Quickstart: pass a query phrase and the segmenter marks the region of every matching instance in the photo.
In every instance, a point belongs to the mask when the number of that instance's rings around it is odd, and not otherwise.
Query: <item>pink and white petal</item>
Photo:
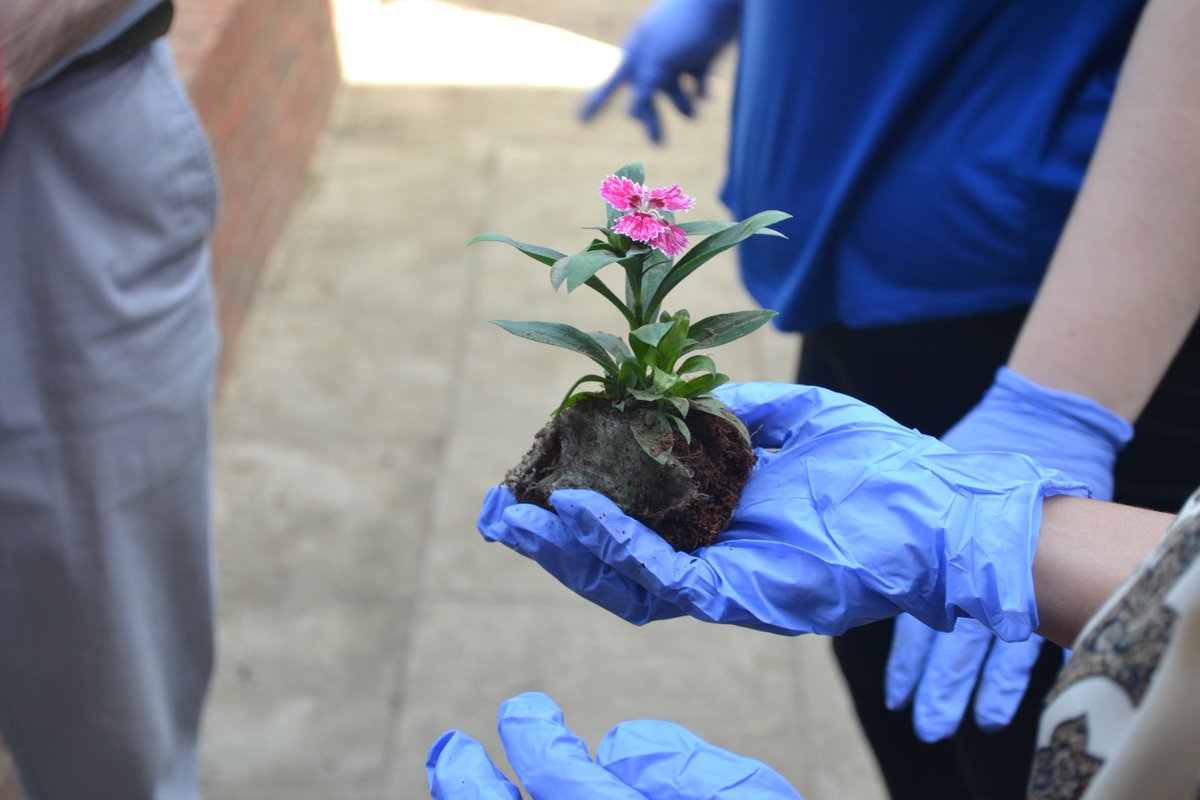
[[[686,250],[688,243],[687,237],[683,230],[662,220],[658,236],[651,244],[665,254],[674,257]]]
[[[614,224],[614,231],[625,235],[637,241],[649,244],[653,244],[662,234],[664,223],[660,218],[650,214],[635,212],[622,217]]]
[[[625,177],[614,175],[610,175],[604,179],[599,188],[599,195],[617,211],[632,211],[640,208],[644,200],[645,188],[639,184]]]
[[[695,205],[695,199],[682,193],[677,183],[670,186],[652,189],[649,191],[647,204],[649,208],[671,211],[688,211]]]

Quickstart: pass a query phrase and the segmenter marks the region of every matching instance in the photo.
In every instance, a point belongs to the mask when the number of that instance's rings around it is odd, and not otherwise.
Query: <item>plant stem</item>
[[[631,330],[638,326],[635,316],[617,296],[597,277],[593,276],[584,283],[597,292],[615,306],[620,312],[630,326]]]
[[[642,269],[644,257],[637,257],[620,262],[626,273],[627,285],[633,306],[632,313],[631,330],[644,325],[642,302]]]

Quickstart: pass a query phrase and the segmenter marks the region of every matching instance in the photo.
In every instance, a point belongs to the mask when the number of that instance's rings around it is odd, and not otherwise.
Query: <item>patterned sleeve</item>
[[[1028,796],[1034,800],[1200,798],[1196,779],[1200,771],[1200,558],[1200,489],[1189,500],[1157,548],[1104,607],[1092,618],[1076,640],[1072,655],[1047,698],[1041,721]]]

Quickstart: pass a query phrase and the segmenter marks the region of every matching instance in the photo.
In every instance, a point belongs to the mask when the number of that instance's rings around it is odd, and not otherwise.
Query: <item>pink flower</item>
[[[625,177],[610,175],[602,183],[599,190],[600,195],[617,211],[688,211],[694,206],[695,199],[684,194],[676,183],[667,187],[649,189]]]
[[[658,249],[666,255],[673,256],[680,254],[687,246],[686,234],[661,216],[661,212],[688,211],[694,206],[694,199],[682,193],[678,185],[650,189],[625,177],[610,175],[600,184],[599,193],[615,210],[633,212],[620,217],[614,226],[614,230]]]
[[[650,189],[648,204],[650,208],[671,211],[688,211],[693,207],[695,202],[694,198],[683,194],[678,185],[674,184],[668,187]]]
[[[627,178],[614,175],[610,175],[602,183],[599,189],[600,196],[617,211],[632,211],[641,209],[645,196],[645,188],[639,184]]]
[[[658,249],[665,254],[673,257],[683,252],[687,246],[687,237],[683,230],[669,223],[664,219],[654,214],[641,212],[634,212],[619,218],[614,226],[614,231],[625,235],[636,241],[642,242]]]

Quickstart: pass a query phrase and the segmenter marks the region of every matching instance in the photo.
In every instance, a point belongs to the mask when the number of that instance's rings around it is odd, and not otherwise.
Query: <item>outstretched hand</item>
[[[626,721],[615,726],[598,745],[595,759],[590,758],[587,745],[565,725],[562,710],[543,693],[525,693],[503,702],[498,711],[498,731],[510,764],[532,800],[560,800],[567,797],[587,800],[803,800],[783,777],[765,764],[711,745],[677,724],[652,720]],[[521,791],[498,770],[478,741],[459,731],[451,729],[434,743],[425,765],[433,800],[521,800]]]
[[[654,101],[657,93],[665,93],[683,115],[691,117],[694,113],[693,99],[680,80],[685,74],[692,78],[696,97],[705,97],[707,73],[714,58],[737,34],[742,0],[659,0],[647,10],[624,44],[622,61],[614,74],[601,86],[589,93],[580,111],[581,118],[587,121],[606,105],[612,94],[622,85],[628,83],[632,93],[628,114],[642,122],[650,139],[656,143],[662,140],[662,127]]]
[[[850,397],[816,387],[752,382],[721,387],[717,395],[752,433],[758,460],[728,527],[714,545],[688,553],[678,552],[603,496],[584,490],[561,490],[550,497],[555,512],[515,502],[505,487],[490,491],[477,522],[484,539],[501,542],[536,561],[570,589],[635,624],[680,615],[785,634],[836,634],[856,625],[908,612],[937,630],[949,630],[958,616],[974,616],[1007,640],[1026,640],[1038,623],[1030,570],[1044,496],[1061,493],[1085,494],[1086,488],[1019,455],[958,453],[936,440],[900,425],[877,410]]]

